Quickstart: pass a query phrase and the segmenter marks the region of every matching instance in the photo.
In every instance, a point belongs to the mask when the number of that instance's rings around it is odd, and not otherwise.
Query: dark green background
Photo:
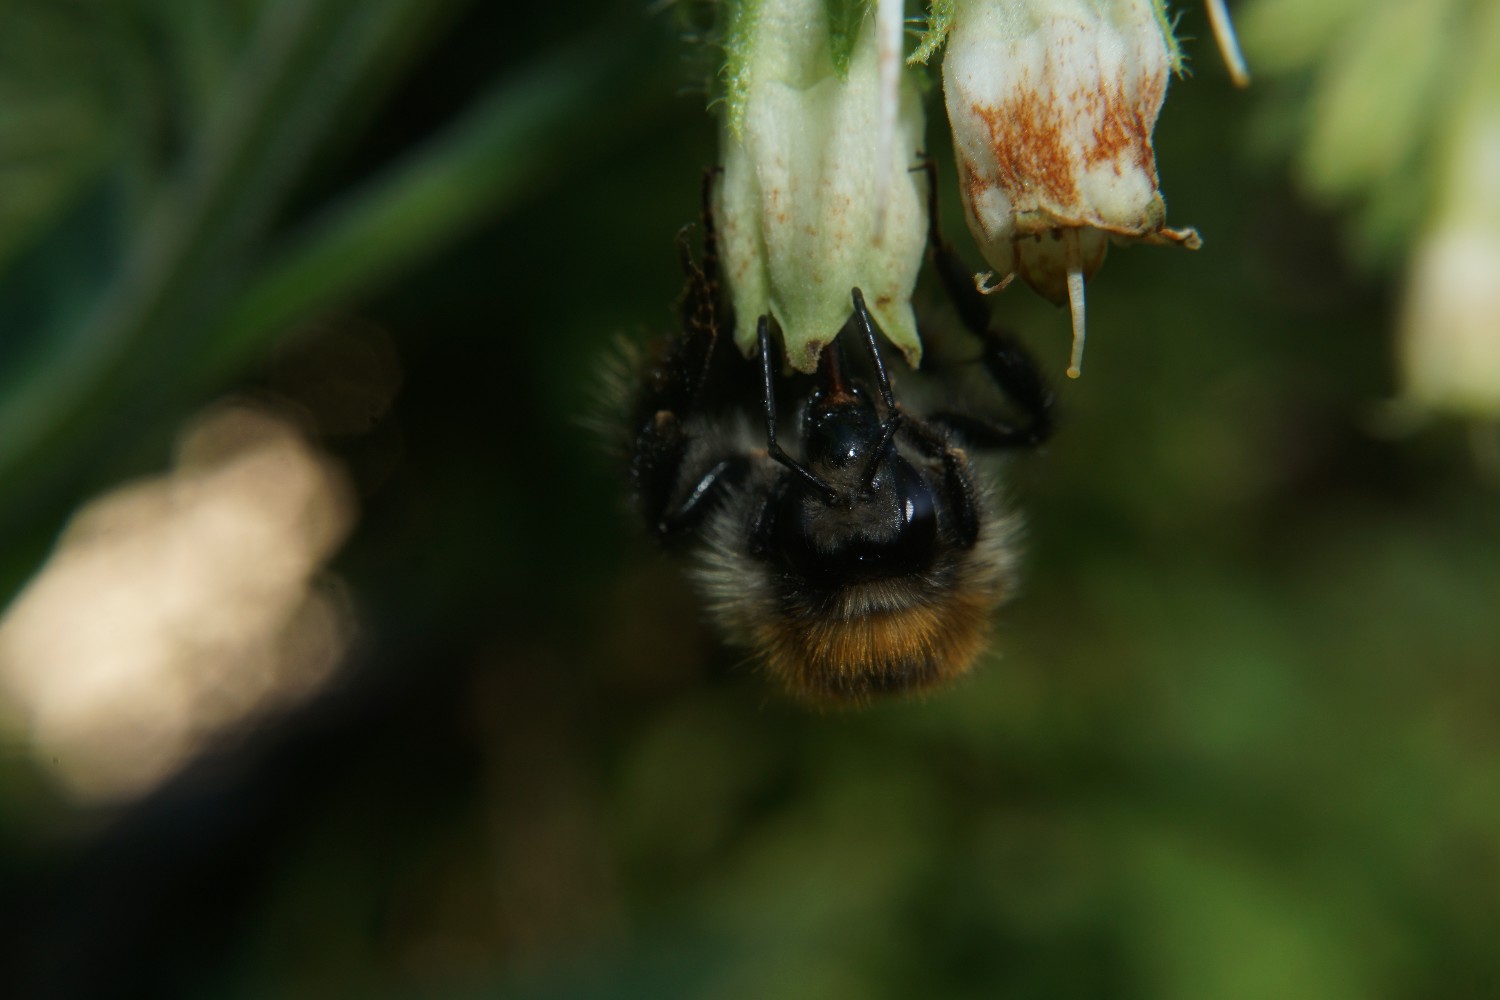
[[[20,588],[78,502],[128,477],[163,470],[182,421],[225,392],[277,392],[288,364],[340,363],[316,331],[331,325],[392,342],[404,381],[392,408],[367,434],[326,436],[360,484],[361,520],[333,567],[350,585],[362,623],[360,642],[328,692],[221,745],[141,803],[107,812],[70,803],[20,741],[0,755],[0,896],[7,995],[690,997],[1446,997],[1500,993],[1500,509],[1456,426],[1384,436],[1398,272],[1352,269],[1338,219],[1298,202],[1280,156],[1253,141],[1275,86],[1234,92],[1207,46],[1191,42],[1197,76],[1174,83],[1156,141],[1172,223],[1200,228],[1204,250],[1117,249],[1090,287],[1087,376],[1060,386],[1060,432],[1046,450],[1013,463],[1011,491],[1029,521],[1024,591],[998,622],[994,656],[951,691],[854,714],[813,714],[787,703],[710,633],[674,566],[639,537],[618,473],[585,426],[611,340],[669,330],[679,288],[674,233],[697,215],[700,171],[714,160],[714,129],[678,19],[627,3],[531,7],[403,0],[11,2],[0,10],[6,104],[0,154],[52,181],[5,225],[0,261],[0,594]],[[1066,317],[1017,286],[997,303],[1059,377],[1066,359]],[[239,117],[217,104],[251,73],[253,24],[279,13],[291,24]],[[154,239],[175,226],[180,238],[136,312],[106,305]],[[930,141],[945,147],[935,87]],[[26,100],[64,100],[26,120]],[[1208,35],[1194,5],[1182,33]]]

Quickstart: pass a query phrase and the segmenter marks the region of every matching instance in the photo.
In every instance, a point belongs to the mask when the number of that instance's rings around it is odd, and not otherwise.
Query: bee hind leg
[[[650,420],[637,437],[630,472],[647,528],[660,540],[666,543],[693,535],[702,525],[705,519],[726,496],[748,478],[751,468],[751,456],[733,453],[707,459],[707,467],[695,475],[684,475],[689,453],[690,438],[676,414],[663,410]]]
[[[1052,436],[1054,395],[1029,353],[1014,334],[992,322],[990,303],[974,284],[973,276],[960,257],[942,237],[939,225],[936,168],[929,156],[916,168],[926,172],[928,184],[928,250],[946,291],[966,328],[982,342],[981,360],[992,381],[1010,403],[1020,419],[944,411],[931,415],[930,421],[954,431],[965,443],[978,448],[995,449],[1038,446]]]
[[[990,331],[984,337],[982,361],[991,379],[1011,403],[1019,418],[941,411],[930,416],[929,421],[950,430],[971,447],[995,450],[1018,447],[1036,447],[1048,440],[1053,430],[1053,394],[1028,353],[1016,340],[1000,332]]]

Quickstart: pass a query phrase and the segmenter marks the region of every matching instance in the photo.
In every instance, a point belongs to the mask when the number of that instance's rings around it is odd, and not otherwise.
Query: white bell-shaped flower
[[[1074,358],[1068,374],[1078,375],[1083,339],[1083,281],[1101,265],[1110,240],[1201,245],[1195,231],[1167,229],[1165,204],[1159,191],[1151,136],[1165,95],[1174,57],[1167,26],[1152,0],[956,0],[943,65],[945,99],[954,137],[960,192],[970,229],[988,263],[1003,277],[1016,273],[1040,293],[1056,302],[1072,302],[1074,323]]]
[[[909,299],[924,257],[927,227],[925,197],[920,178],[911,172],[922,144],[923,118],[918,95],[900,54],[868,15],[855,24],[845,66],[836,64],[825,0],[763,0],[744,7],[731,37],[731,92],[723,132],[723,176],[719,185],[716,210],[723,267],[736,314],[736,342],[748,354],[754,347],[758,317],[769,313],[781,326],[788,363],[801,371],[815,370],[821,350],[836,337],[851,313],[851,289],[858,286],[885,335],[916,365],[922,352]]]

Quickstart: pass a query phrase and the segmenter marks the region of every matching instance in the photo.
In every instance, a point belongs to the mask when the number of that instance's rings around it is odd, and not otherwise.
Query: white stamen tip
[[[1067,284],[1072,323],[1072,351],[1066,375],[1071,379],[1078,379],[1082,373],[1081,367],[1086,337],[1086,325],[1084,279],[1076,229],[1064,230],[1063,237],[1065,246],[1067,267]]]
[[[1231,21],[1223,0],[1206,0],[1206,7],[1212,29],[1233,83],[1238,87],[1243,88],[1249,86],[1250,80],[1247,66]]]

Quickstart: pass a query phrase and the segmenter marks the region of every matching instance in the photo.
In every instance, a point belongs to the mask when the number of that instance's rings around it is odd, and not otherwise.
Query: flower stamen
[[[1250,84],[1249,72],[1232,23],[1223,0],[1206,0],[1207,12],[1215,38],[1233,83],[1236,87],[1245,88]]]
[[[1066,374],[1071,379],[1078,379],[1082,373],[1081,366],[1086,336],[1084,278],[1083,264],[1078,241],[1078,231],[1074,227],[1063,230],[1062,238],[1065,251],[1066,279],[1072,324],[1072,352]]]

